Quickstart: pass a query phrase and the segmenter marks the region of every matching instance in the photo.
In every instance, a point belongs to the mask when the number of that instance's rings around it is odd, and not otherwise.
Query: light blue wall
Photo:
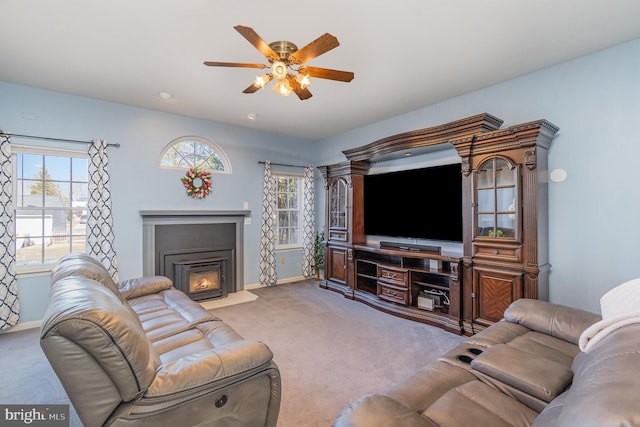
[[[263,166],[257,161],[269,159],[273,162],[303,165],[309,163],[309,142],[234,126],[58,93],[0,82],[0,129],[14,133],[83,140],[102,139],[121,144],[120,148],[109,148],[115,232],[120,278],[130,278],[142,275],[142,222],[139,210],[172,209],[240,210],[247,201],[251,214],[251,224],[244,226],[245,260],[244,279],[245,285],[257,283],[260,233]],[[229,175],[216,174],[212,176],[213,192],[204,200],[195,200],[188,197],[180,181],[185,171],[157,168],[160,152],[173,139],[189,135],[199,136],[217,143],[229,157],[233,173]],[[19,289],[22,308],[21,322],[41,319],[48,294],[49,284],[48,276],[20,278]],[[277,254],[279,280],[301,276],[301,251],[290,251]],[[302,170],[274,166],[273,170],[302,172]]]
[[[550,301],[599,312],[599,299],[606,291],[627,280],[640,276],[640,265],[637,246],[640,239],[640,166],[640,128],[637,124],[640,119],[640,39],[624,44],[406,114],[327,139],[316,145],[318,164],[328,164],[344,160],[341,151],[401,132],[433,126],[487,111],[504,120],[503,127],[544,118],[560,127],[549,153],[549,169],[562,168],[568,172],[567,181],[549,185],[550,256]],[[323,212],[324,202],[319,200],[318,211]]]
[[[8,84],[0,83],[0,128],[14,132],[77,139],[103,138],[123,145],[110,151],[113,185],[114,218],[121,277],[133,277],[142,274],[142,227],[138,211],[145,209],[240,209],[246,200],[252,212],[252,224],[245,226],[245,284],[257,283],[262,167],[257,162],[265,159],[286,163],[323,165],[345,160],[341,151],[401,132],[433,126],[486,111],[501,118],[506,126],[544,118],[561,127],[549,153],[549,167],[566,169],[569,178],[563,183],[551,183],[549,190],[550,253],[552,267],[550,297],[551,301],[598,312],[600,295],[623,281],[640,276],[636,245],[640,238],[640,228],[636,222],[640,216],[640,169],[636,164],[640,154],[640,128],[636,125],[640,112],[640,39],[612,48],[406,114],[313,143],[221,124]],[[156,168],[159,152],[170,140],[185,135],[198,135],[220,144],[232,161],[233,176],[213,176],[213,194],[204,200],[188,200],[179,183],[180,172]],[[23,303],[23,321],[40,319],[45,301],[41,292],[48,293],[48,278],[28,278],[20,281],[20,296]],[[278,255],[279,278],[300,276],[300,252],[286,252]],[[323,181],[316,172],[317,225],[322,229],[324,222]],[[23,119],[22,112],[36,114],[37,120]]]

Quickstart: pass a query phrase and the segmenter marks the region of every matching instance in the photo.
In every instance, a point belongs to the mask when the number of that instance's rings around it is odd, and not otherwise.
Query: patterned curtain
[[[315,208],[314,201],[314,170],[312,165],[308,165],[304,167],[303,190],[303,249],[302,272],[305,277],[312,276],[315,270],[314,261],[314,254],[315,250],[314,246],[315,222],[314,212]]]
[[[275,234],[274,230],[275,200],[275,183],[271,173],[271,165],[270,161],[265,161],[264,172],[263,194],[262,215],[261,242],[259,270],[260,270],[259,279],[260,284],[266,286],[271,286],[277,284],[277,276],[275,254]]]
[[[89,180],[88,187],[89,193],[87,227],[87,253],[94,256],[103,263],[116,282],[118,279],[117,260],[115,250],[115,239],[113,228],[111,205],[110,178],[108,169],[107,142],[103,140],[95,140],[90,146],[88,151],[89,157]]]
[[[13,185],[12,180],[13,168],[11,158],[9,135],[0,135],[0,249],[0,330],[9,328],[18,323],[20,309],[15,271],[15,253],[13,207]]]

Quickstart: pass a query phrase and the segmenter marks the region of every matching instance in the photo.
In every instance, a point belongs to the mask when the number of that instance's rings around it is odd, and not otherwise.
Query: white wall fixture
[[[563,169],[555,169],[550,172],[550,180],[557,183],[565,181],[567,177],[567,172]]]

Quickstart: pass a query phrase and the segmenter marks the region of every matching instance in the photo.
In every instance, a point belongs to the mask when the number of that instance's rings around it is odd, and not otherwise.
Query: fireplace
[[[143,275],[164,275],[174,282],[174,286],[189,295],[192,299],[199,300],[224,297],[231,293],[243,290],[244,253],[243,249],[245,217],[250,216],[250,211],[181,211],[169,210],[167,211],[140,211],[143,221]]]
[[[202,259],[173,262],[174,272],[174,286],[185,293],[192,299],[196,301],[215,298],[222,298],[228,296],[228,285],[226,282],[226,269],[228,260],[224,258],[211,258],[207,259]]]

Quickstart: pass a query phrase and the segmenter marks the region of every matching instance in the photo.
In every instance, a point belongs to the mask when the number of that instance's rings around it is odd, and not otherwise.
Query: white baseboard
[[[283,284],[301,281],[307,279],[306,277],[302,276],[296,276],[298,277],[293,277],[280,280],[277,281],[276,284]],[[254,284],[244,285],[244,289],[248,290],[266,287],[265,285],[262,285],[258,283]]]

